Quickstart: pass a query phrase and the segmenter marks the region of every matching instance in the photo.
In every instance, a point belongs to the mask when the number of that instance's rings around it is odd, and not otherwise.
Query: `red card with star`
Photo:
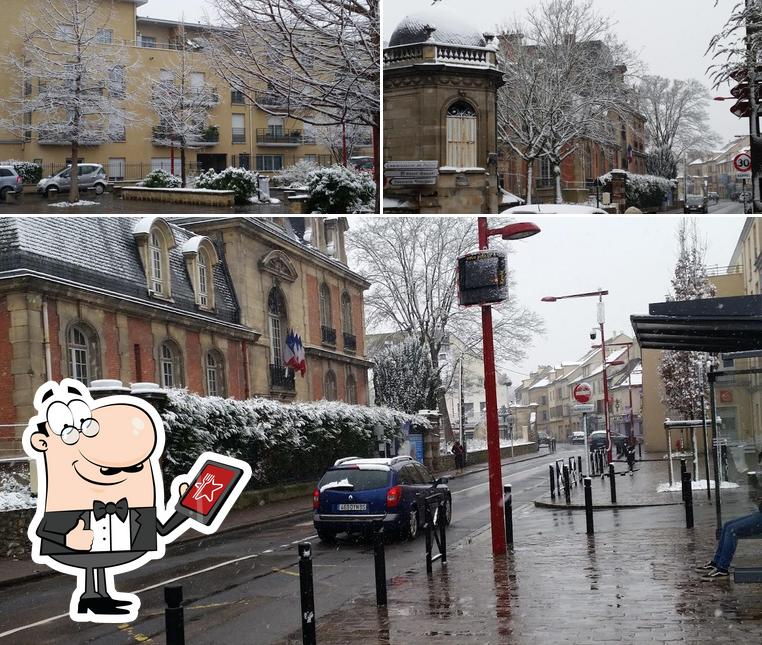
[[[241,470],[225,464],[210,460],[205,463],[180,501],[177,510],[205,524],[211,523],[224,502],[232,491],[242,474]]]

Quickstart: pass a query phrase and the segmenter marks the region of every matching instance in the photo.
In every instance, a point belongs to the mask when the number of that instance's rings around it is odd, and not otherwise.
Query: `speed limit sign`
[[[733,160],[733,165],[736,170],[740,173],[745,173],[751,171],[751,157],[749,153],[742,152],[735,156]]]

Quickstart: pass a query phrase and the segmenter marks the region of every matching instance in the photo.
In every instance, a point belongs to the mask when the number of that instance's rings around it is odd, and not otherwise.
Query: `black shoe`
[[[707,563],[703,565],[697,566],[695,567],[695,571],[702,573],[707,573],[711,571],[716,568],[714,563],[710,561],[710,562]]]
[[[96,598],[80,598],[78,605],[78,614],[85,614],[89,612],[104,615],[116,615],[129,614],[131,610],[119,606],[119,605],[132,604],[126,601],[118,601],[109,597],[98,597]]]
[[[714,568],[705,575],[701,577],[702,580],[709,581],[728,579],[729,575],[728,571],[723,570],[716,568]]]

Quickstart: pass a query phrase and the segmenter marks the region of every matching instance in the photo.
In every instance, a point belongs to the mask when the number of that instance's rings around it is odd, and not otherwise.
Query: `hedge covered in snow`
[[[650,175],[642,175],[625,172],[626,177],[625,188],[627,205],[636,207],[640,209],[659,209],[672,190],[672,181],[660,176]],[[599,184],[603,186],[603,190],[611,193],[611,172],[598,178]]]
[[[258,178],[257,173],[241,168],[229,167],[217,173],[214,169],[210,169],[198,176],[195,183],[195,188],[214,190],[230,190],[234,192],[235,203],[239,205],[248,204],[250,199],[258,195]]]
[[[29,184],[33,183],[36,184],[42,179],[42,167],[38,164],[33,162],[17,160],[0,161],[0,166],[13,166],[16,171],[22,178],[23,182]]]
[[[348,214],[367,211],[373,204],[376,188],[372,176],[366,172],[358,171],[337,164],[332,166],[317,169],[308,175],[307,188],[310,196],[306,204],[308,211],[327,214]]]
[[[188,471],[200,453],[209,450],[247,460],[253,467],[253,487],[264,487],[283,482],[316,479],[338,458],[349,456],[370,456],[376,454],[377,442],[375,428],[381,426],[388,440],[401,436],[401,425],[407,421],[412,422],[414,430],[428,427],[428,422],[421,417],[404,414],[387,408],[352,405],[339,402],[326,402],[282,404],[265,398],[242,400],[202,397],[183,390],[170,390],[168,402],[162,414],[166,431],[164,474],[168,480]]]
[[[139,185],[150,188],[180,188],[182,185],[182,180],[181,178],[162,169],[157,169],[150,172],[146,177]]]

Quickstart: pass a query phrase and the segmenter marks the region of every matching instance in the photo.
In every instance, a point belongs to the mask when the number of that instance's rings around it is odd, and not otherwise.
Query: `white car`
[[[579,443],[584,444],[585,440],[585,436],[584,432],[580,431],[575,431],[572,433],[571,442],[573,444],[577,444]]]
[[[507,209],[502,214],[574,214],[580,215],[585,214],[608,214],[605,210],[585,205],[563,204],[528,204]]]

